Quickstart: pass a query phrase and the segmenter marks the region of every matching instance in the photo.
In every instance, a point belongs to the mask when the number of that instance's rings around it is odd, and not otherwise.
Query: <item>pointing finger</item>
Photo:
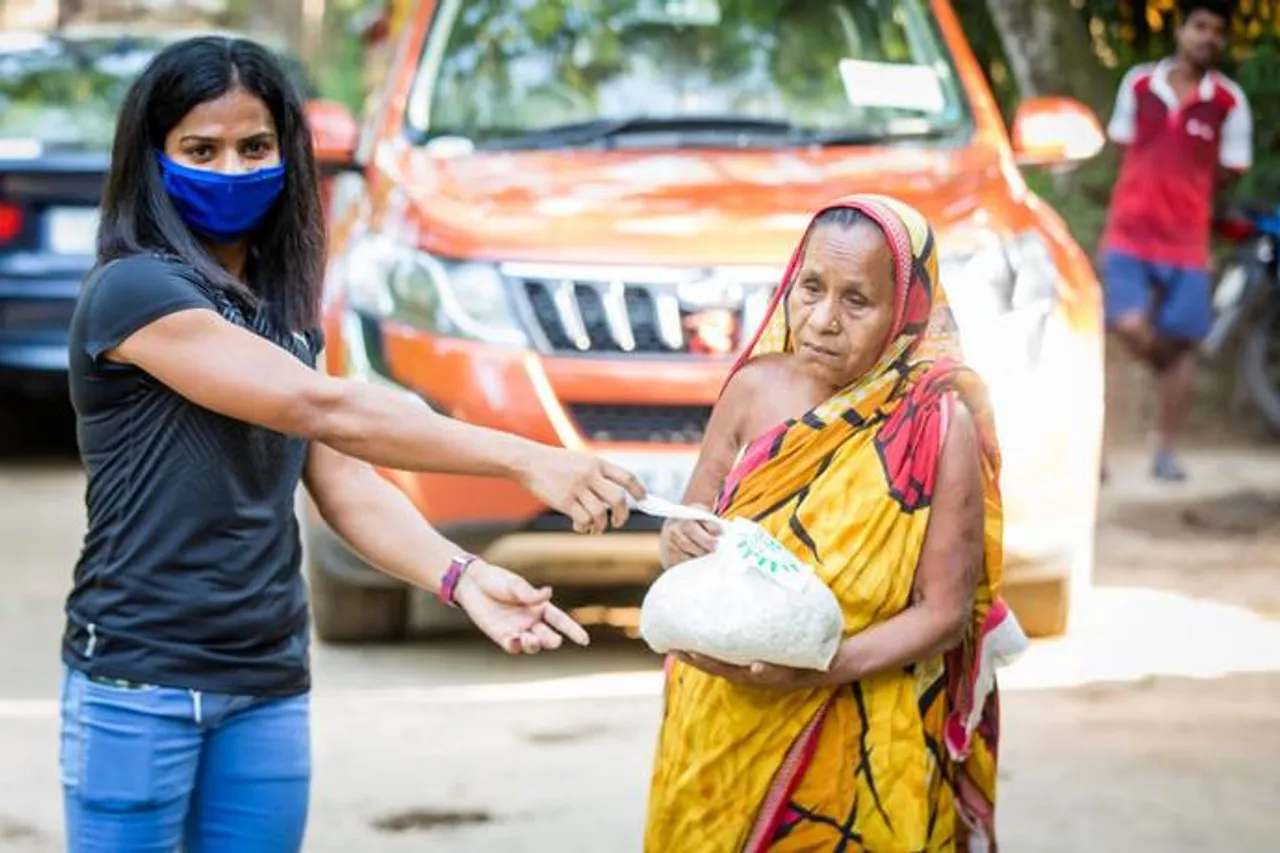
[[[545,609],[541,620],[572,642],[580,646],[588,646],[590,642],[589,633],[571,617],[557,606],[548,604]]]

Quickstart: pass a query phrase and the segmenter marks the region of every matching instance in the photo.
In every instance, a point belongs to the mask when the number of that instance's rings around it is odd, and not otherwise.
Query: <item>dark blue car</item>
[[[9,32],[0,35],[0,389],[41,396],[66,396],[67,326],[83,278],[93,262],[97,215],[117,109],[129,83],[158,47],[154,40],[67,37],[37,33]]]
[[[0,31],[0,394],[66,399],[67,328],[82,281],[93,263],[100,201],[118,108],[132,80],[163,45],[196,33],[170,32],[136,35],[97,29],[51,33]],[[300,67],[289,57],[304,93],[311,94]]]

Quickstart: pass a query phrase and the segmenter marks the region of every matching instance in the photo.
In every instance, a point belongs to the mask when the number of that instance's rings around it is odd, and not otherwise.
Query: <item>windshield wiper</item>
[[[603,119],[553,126],[517,136],[491,139],[478,147],[487,148],[557,148],[589,145],[604,142],[622,135],[652,133],[690,133],[705,132],[752,136],[790,136],[796,133],[796,127],[788,121],[734,116],[685,116],[653,117],[638,116],[618,119]]]
[[[803,144],[824,147],[851,146],[861,146],[893,143],[903,141],[914,141],[946,138],[956,132],[960,128],[944,125],[933,125],[929,126],[896,131],[886,128],[879,128],[862,130],[852,129],[845,129],[830,131],[815,131],[804,134],[797,141]]]

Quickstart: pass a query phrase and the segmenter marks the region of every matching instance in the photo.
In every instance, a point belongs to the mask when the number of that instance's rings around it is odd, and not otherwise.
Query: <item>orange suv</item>
[[[633,470],[659,495],[680,499],[725,370],[757,322],[813,209],[853,191],[894,194],[921,209],[935,225],[948,289],[970,359],[992,388],[1005,462],[1009,598],[1032,634],[1060,633],[1091,572],[1103,409],[1103,343],[1098,282],[1058,216],[1026,188],[1019,165],[1059,166],[1090,157],[1103,145],[1098,121],[1084,106],[1061,98],[1026,101],[1009,134],[952,10],[945,0],[599,0],[588,4],[509,0],[423,2],[400,37],[386,81],[359,131],[330,112],[315,128],[318,156],[340,172],[331,204],[332,250],[326,296],[327,370],[393,388],[451,417],[605,455]],[[658,573],[656,522],[636,517],[626,530],[580,538],[528,493],[505,481],[384,472],[447,535],[496,562],[601,603],[632,597]],[[453,615],[369,568],[306,506],[303,513],[318,635],[330,641],[393,640],[412,627],[447,628]]]

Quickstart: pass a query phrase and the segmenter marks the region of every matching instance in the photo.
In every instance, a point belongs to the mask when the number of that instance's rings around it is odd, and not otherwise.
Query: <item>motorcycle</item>
[[[1241,208],[1223,214],[1215,223],[1216,232],[1237,247],[1231,260],[1224,265],[1213,293],[1214,320],[1209,334],[1201,346],[1203,353],[1211,358],[1220,355],[1228,344],[1238,340],[1237,380],[1271,428],[1280,433],[1280,278],[1277,274],[1277,249],[1280,244],[1280,205],[1269,208]]]

